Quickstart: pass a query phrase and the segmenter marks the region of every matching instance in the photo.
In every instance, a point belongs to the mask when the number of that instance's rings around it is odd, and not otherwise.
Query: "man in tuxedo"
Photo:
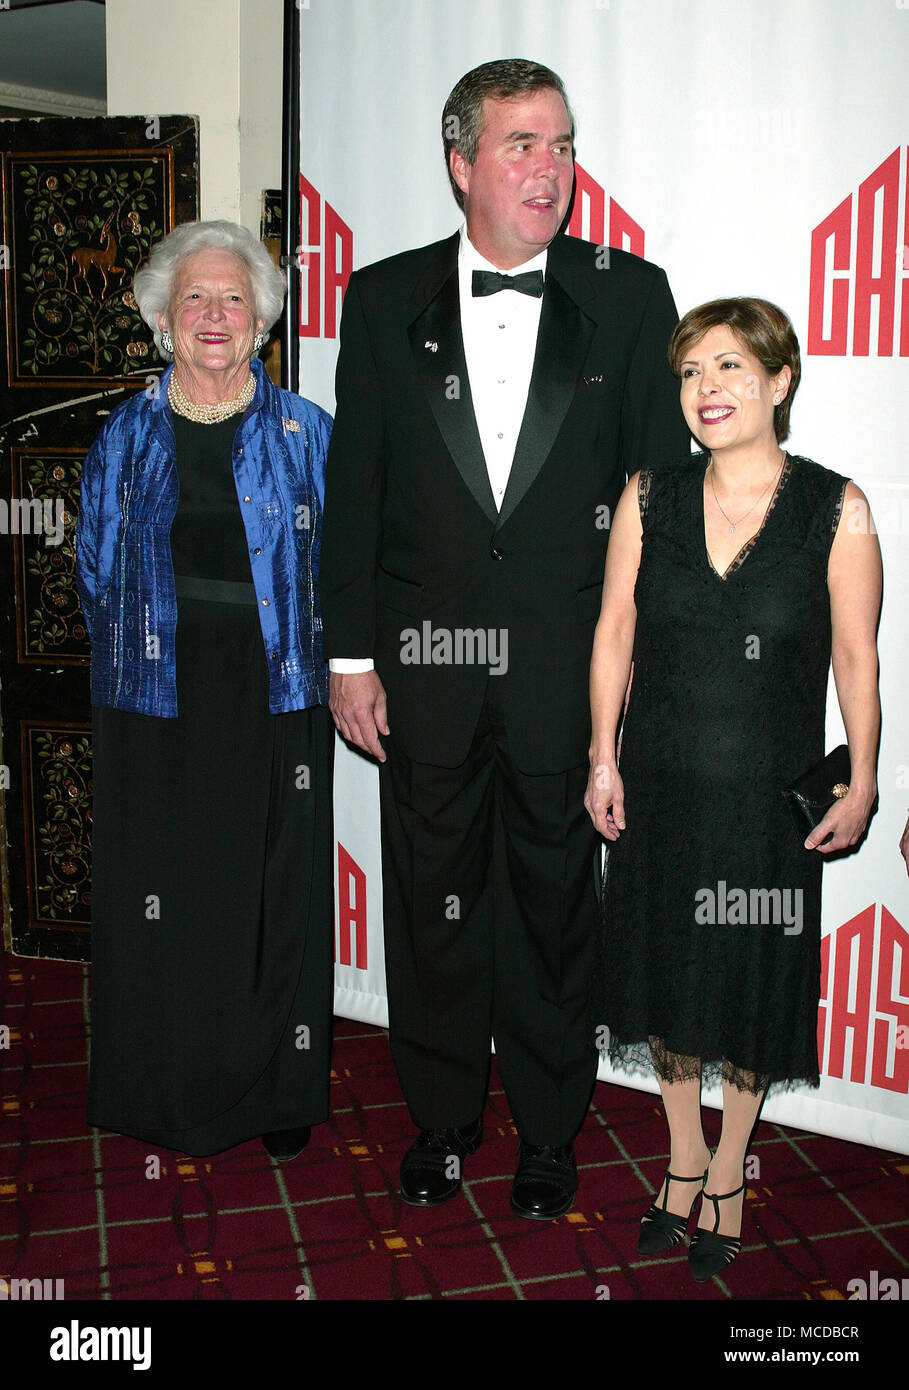
[[[522,59],[487,63],[460,79],[442,113],[448,175],[467,226],[442,242],[393,257],[352,274],[343,307],[335,424],[327,463],[321,582],[326,657],[331,658],[331,712],[344,739],[380,761],[386,966],[392,1054],[418,1136],[401,1163],[401,1193],[410,1204],[432,1206],[458,1193],[463,1160],[480,1144],[492,1038],[520,1145],[511,1207],[525,1218],[550,1219],[569,1209],[578,1184],[572,1144],[589,1104],[598,1059],[587,1004],[598,925],[596,836],[583,805],[590,729],[587,673],[601,595],[609,521],[628,473],[687,455],[689,445],[665,351],[677,317],[664,272],[628,254],[558,235],[572,194],[574,125],[562,83],[549,69]]]

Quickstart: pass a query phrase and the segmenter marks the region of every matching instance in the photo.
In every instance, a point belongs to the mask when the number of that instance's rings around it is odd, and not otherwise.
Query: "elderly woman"
[[[846,478],[782,449],[800,370],[798,343],[787,316],[763,299],[728,299],[694,308],[677,326],[669,348],[687,424],[708,452],[632,477],[615,512],[591,667],[593,734],[586,806],[610,845],[605,895],[605,993],[600,1013],[615,1061],[653,1061],[664,1101],[671,1141],[670,1169],[640,1228],[639,1253],[658,1254],[683,1240],[695,1200],[703,1196],[688,1259],[695,1281],[706,1281],[739,1252],[747,1146],[766,1090],[772,1083],[818,1085],[817,1028],[822,857],[858,842],[875,801],[879,706],[875,633],[881,594],[880,555],[863,494]],[[823,758],[830,653],[852,763],[847,789],[810,833],[797,833],[782,793]],[[722,1079],[723,1115],[720,1143],[712,1156],[703,1137],[700,1104],[701,1073]],[[634,671],[622,739],[621,777],[616,762],[616,732],[633,658]]]
[[[311,1126],[327,1119],[332,976],[331,729],[317,587],[324,465],[331,420],[318,406],[275,387],[255,356],[282,308],[284,286],[265,249],[244,229],[224,221],[181,225],[157,246],[135,280],[135,297],[163,358],[174,358],[157,389],[137,393],[111,414],[84,465],[77,549],[77,579],[91,635],[94,768],[93,983],[89,1122],[169,1148],[204,1156],[260,1135],[273,1158],[292,1158],[307,1144]]]

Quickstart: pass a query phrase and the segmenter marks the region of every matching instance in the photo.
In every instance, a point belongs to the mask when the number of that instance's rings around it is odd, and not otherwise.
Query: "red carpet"
[[[449,1204],[427,1212],[404,1206],[397,1193],[398,1161],[415,1135],[399,1092],[383,1030],[337,1020],[332,1121],[316,1130],[307,1152],[292,1164],[274,1164],[257,1141],[209,1159],[188,1159],[86,1126],[86,1024],[90,983],[88,967],[3,956],[0,1022],[10,1027],[9,1048],[0,1039],[0,1279],[63,1279],[66,1300],[577,1300],[847,1300],[850,1281],[897,1278],[909,1295],[909,1158],[762,1122],[752,1149],[761,1173],[750,1180],[741,1254],[725,1275],[702,1287],[691,1281],[684,1248],[662,1259],[640,1260],[636,1253],[637,1226],[667,1163],[667,1137],[657,1097],[601,1084],[577,1146],[581,1185],[574,1210],[554,1223],[531,1223],[513,1215],[508,1204],[517,1140],[494,1065],[484,1145],[466,1164],[464,1192]],[[708,1140],[715,1142],[720,1116],[707,1111]]]

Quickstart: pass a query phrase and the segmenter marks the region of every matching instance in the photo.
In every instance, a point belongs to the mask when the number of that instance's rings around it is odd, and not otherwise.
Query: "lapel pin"
[[[604,374],[599,374],[584,378],[585,384],[590,385],[600,383],[604,380]]]
[[[424,349],[429,350],[434,353],[438,350],[438,343],[435,341],[429,340],[424,343]]]
[[[299,432],[300,426],[298,421],[282,417],[282,421],[285,436],[288,431],[293,432]]]

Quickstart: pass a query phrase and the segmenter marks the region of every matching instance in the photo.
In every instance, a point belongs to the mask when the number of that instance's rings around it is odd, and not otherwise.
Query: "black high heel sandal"
[[[689,1246],[689,1262],[695,1282],[705,1282],[717,1274],[735,1259],[741,1248],[741,1238],[719,1235],[720,1212],[719,1202],[736,1196],[745,1191],[745,1181],[732,1193],[714,1195],[703,1192],[703,1200],[709,1200],[714,1204],[715,1219],[713,1231],[698,1228]]]
[[[670,1182],[696,1182],[705,1185],[707,1170],[700,1177],[681,1177],[674,1175],[667,1169],[664,1184],[664,1194],[662,1204],[652,1203],[642,1219],[638,1243],[638,1253],[645,1256],[660,1253],[673,1247],[684,1239],[694,1204],[685,1217],[666,1211]]]

